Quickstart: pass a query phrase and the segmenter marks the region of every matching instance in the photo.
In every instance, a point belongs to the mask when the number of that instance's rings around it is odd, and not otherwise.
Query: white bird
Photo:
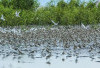
[[[51,20],[54,25],[58,25],[59,21],[58,23],[56,23],[52,20]]]
[[[5,16],[1,15],[1,20],[5,21],[4,17]]]
[[[16,17],[21,17],[19,15],[20,11],[18,12],[16,11],[15,13]]]
[[[83,24],[81,24],[81,27],[85,29],[88,29],[89,27],[90,26],[86,26]]]
[[[100,2],[100,0],[97,0],[96,2],[96,6],[97,8]]]

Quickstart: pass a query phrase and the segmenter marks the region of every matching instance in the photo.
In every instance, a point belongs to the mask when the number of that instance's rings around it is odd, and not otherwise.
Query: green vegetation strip
[[[53,20],[55,22],[59,22],[58,25],[76,25],[76,24],[80,25],[82,23],[86,25],[91,24],[98,24],[100,21],[100,5],[96,6],[96,3],[91,0],[87,3],[83,2],[80,2],[80,0],[72,0],[68,3],[67,4],[64,0],[60,0],[57,4],[58,5],[53,4],[54,2],[53,0],[49,3],[48,4],[47,6],[43,7],[39,7],[39,4],[37,0],[10,0],[11,1],[7,0],[1,0],[0,3],[0,16],[4,16],[5,21],[4,22],[1,18],[0,21],[0,26],[11,26],[28,25],[54,25],[51,20]],[[15,13],[17,12],[15,11],[20,11],[19,16],[21,17],[16,17]],[[30,5],[30,9],[29,7]]]

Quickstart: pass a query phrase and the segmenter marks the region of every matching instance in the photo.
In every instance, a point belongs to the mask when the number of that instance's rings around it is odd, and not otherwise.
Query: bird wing
[[[52,20],[51,20],[54,25],[57,25],[59,23],[56,23]]]
[[[86,28],[90,28],[89,24],[87,27],[86,25]]]
[[[2,14],[1,18],[4,18]]]
[[[52,20],[51,20],[54,25],[56,23]]]
[[[18,13],[16,10],[15,14],[17,15]]]
[[[86,28],[84,24],[81,24],[83,28]]]
[[[1,17],[2,20],[5,20],[3,14]]]
[[[18,15],[20,12],[19,10]]]

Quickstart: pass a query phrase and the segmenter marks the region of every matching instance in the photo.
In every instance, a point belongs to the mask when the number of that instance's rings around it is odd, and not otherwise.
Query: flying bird
[[[58,23],[55,23],[52,19],[51,21],[54,25],[58,25],[59,21]]]
[[[21,17],[19,15],[20,11],[18,12],[16,11],[15,13],[16,17]]]
[[[5,16],[1,15],[1,20],[5,21],[4,17]]]
[[[85,29],[88,29],[89,27],[90,26],[86,26],[83,24],[81,24],[81,27]]]
[[[96,6],[97,8],[100,2],[100,0],[97,0],[96,2]]]

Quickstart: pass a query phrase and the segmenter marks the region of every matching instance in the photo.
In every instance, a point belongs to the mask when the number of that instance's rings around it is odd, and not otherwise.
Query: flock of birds
[[[81,24],[81,28],[74,28],[76,27],[68,28],[66,30],[66,27],[62,26],[54,28],[47,29],[43,27],[44,28],[30,28],[31,31],[27,32],[28,31],[20,31],[21,35],[15,34],[19,31],[18,30],[16,27],[15,29],[11,31],[5,32],[0,31],[0,55],[3,55],[3,58],[5,58],[11,55],[15,56],[13,57],[14,59],[16,58],[20,59],[21,57],[21,55],[27,55],[32,58],[40,58],[45,57],[47,61],[50,57],[55,56],[57,58],[63,55],[65,55],[67,59],[69,57],[76,56],[76,61],[77,63],[79,57],[89,57],[93,59],[95,55],[100,57],[100,30],[98,29],[94,30],[96,29],[86,30],[90,28],[90,26],[85,26],[82,22]],[[59,23],[58,21],[57,23],[52,20],[51,21],[56,27]],[[20,17],[19,14],[21,13],[16,11],[15,14],[16,17]],[[4,17],[5,16],[1,15],[1,20],[5,21]],[[62,62],[63,61],[66,59],[64,58],[62,58]],[[50,64],[50,62],[47,62],[47,64]],[[2,28],[0,28],[0,30],[2,29],[4,31]],[[39,53],[39,57],[38,55]]]
[[[84,29],[89,29],[90,28],[89,24],[88,26],[86,26],[82,23],[81,22],[81,27]],[[56,27],[59,23],[59,20],[57,23],[52,20],[51,21]]]
[[[86,26],[83,24],[81,24],[81,26],[83,29],[87,29],[91,27],[90,26]],[[59,20],[57,23],[52,20],[50,21],[55,25],[53,26],[57,26],[59,24]],[[19,16],[20,12],[19,10],[19,12],[17,11],[16,10],[15,15],[16,17],[20,17],[20,14]],[[2,14],[1,16],[1,20],[4,21],[5,21],[4,15]]]
[[[12,32],[8,32],[4,33],[0,32],[0,54],[5,56],[12,55],[17,55],[15,56],[24,55],[22,54],[27,55],[31,57],[35,57],[40,58],[39,57],[46,57],[46,59],[48,59],[53,56],[57,56],[56,57],[63,55],[70,56],[80,56],[84,54],[82,53],[89,53],[88,57],[89,56],[93,54],[95,54],[95,55],[100,53],[100,45],[99,47],[100,41],[100,32],[99,28],[98,30],[90,29],[92,30],[86,30],[81,28],[71,27],[73,28],[68,28],[60,26],[58,27],[53,28],[55,29],[47,29],[43,27],[44,28],[40,27],[42,28],[37,28],[37,31],[35,27],[33,30],[32,30],[28,32],[24,31],[21,31],[21,35],[17,35],[17,34]],[[16,27],[15,30],[18,30]],[[37,57],[38,54],[40,55]],[[31,29],[30,27],[29,29]]]
[[[19,10],[19,12],[17,11],[16,10],[15,15],[16,17],[20,17],[20,14],[19,16],[20,12]],[[4,15],[2,13],[1,18],[2,19],[0,20],[5,21]],[[55,23],[52,19],[51,21],[54,25],[58,25],[58,23]]]
[[[20,12],[21,11],[18,12],[17,10],[15,13],[16,18],[17,17],[21,17],[19,16]],[[4,15],[2,13],[1,18],[2,19],[0,20],[5,21]]]

